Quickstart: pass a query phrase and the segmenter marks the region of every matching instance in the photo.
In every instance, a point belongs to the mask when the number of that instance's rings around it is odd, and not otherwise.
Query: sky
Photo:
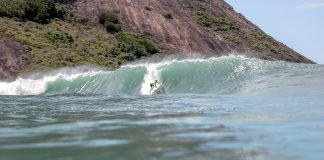
[[[245,17],[277,40],[285,44],[299,53],[316,62],[324,65],[324,0],[224,0],[228,3],[238,12],[244,15]]]

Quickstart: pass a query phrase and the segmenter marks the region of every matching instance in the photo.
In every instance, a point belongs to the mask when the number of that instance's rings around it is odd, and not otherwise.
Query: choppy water
[[[153,64],[127,65],[116,71],[104,72],[84,67],[64,69],[57,71],[35,74],[27,78],[20,78],[13,82],[0,82],[0,141],[0,160],[38,160],[49,159],[53,160],[96,159],[177,159],[193,160],[236,159],[258,159],[324,160],[324,66],[263,61],[241,57],[231,56],[204,60],[186,60]],[[148,95],[148,84],[152,79],[157,79],[163,83],[163,94]]]

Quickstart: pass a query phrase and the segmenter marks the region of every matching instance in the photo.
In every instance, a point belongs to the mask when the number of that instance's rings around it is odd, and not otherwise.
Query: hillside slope
[[[263,31],[246,19],[240,14],[235,12],[232,7],[222,0],[170,0],[166,1],[156,0],[94,0],[90,1],[84,0],[78,0],[74,5],[78,12],[87,16],[94,20],[99,14],[108,10],[118,13],[120,19],[129,31],[141,33],[152,36],[159,41],[180,52],[192,53],[196,52],[205,53],[217,56],[223,54],[227,54],[232,51],[247,52],[254,52],[254,56],[265,59],[276,60],[282,60],[294,62],[311,63],[311,61],[297,53],[283,44],[266,35]],[[168,14],[172,15],[172,19],[168,19],[162,16]],[[236,26],[231,29],[231,25]]]
[[[189,57],[226,55],[233,52],[263,59],[274,60],[281,60],[300,63],[314,63],[303,56],[267,35],[260,29],[246,19],[240,14],[235,12],[232,7],[222,0],[171,0],[165,1],[153,0],[56,0],[59,11],[53,10],[53,6],[49,11],[53,12],[53,17],[39,17],[21,16],[17,18],[14,12],[6,13],[8,5],[2,4],[15,3],[16,1],[1,0],[0,9],[0,79],[13,78],[20,74],[37,70],[84,64],[92,64],[107,67],[113,69],[119,67],[122,63],[156,55],[162,56],[181,53]],[[99,16],[107,12],[115,14],[118,18],[117,22],[122,26],[122,31],[117,28],[119,33],[107,32],[104,24],[99,24]]]

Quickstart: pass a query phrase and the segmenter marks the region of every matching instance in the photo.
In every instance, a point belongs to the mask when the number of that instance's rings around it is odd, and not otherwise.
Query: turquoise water
[[[324,66],[265,61],[234,56],[201,60],[180,60],[168,61],[155,64],[150,63],[125,66],[118,70],[109,72],[87,67],[67,68],[60,70],[34,74],[27,78],[20,78],[13,82],[0,82],[0,160],[38,160],[49,159],[53,160],[106,159],[167,159],[182,160],[247,159],[270,160],[274,159],[295,160],[322,160],[324,156]],[[163,93],[151,95],[147,90],[147,85],[152,79],[157,79],[163,83]]]

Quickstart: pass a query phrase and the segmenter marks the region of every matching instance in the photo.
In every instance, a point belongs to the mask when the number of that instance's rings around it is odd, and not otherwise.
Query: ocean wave
[[[322,82],[324,79],[324,65],[297,64],[279,61],[268,61],[240,56],[226,56],[217,58],[201,59],[172,60],[159,63],[145,63],[126,65],[114,71],[105,71],[87,67],[66,68],[50,72],[34,74],[35,75],[28,78],[18,78],[12,82],[0,82],[0,95],[28,95],[51,94],[94,94],[117,95],[145,95],[150,94],[150,88],[149,83],[156,79],[162,83],[164,94],[190,93],[197,94],[239,95],[276,95],[317,94],[324,94],[324,89]]]

